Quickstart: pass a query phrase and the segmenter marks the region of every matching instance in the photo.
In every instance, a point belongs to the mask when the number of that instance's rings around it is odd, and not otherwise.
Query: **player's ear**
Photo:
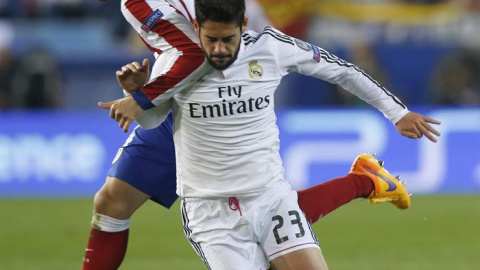
[[[242,34],[246,31],[248,24],[248,17],[247,18],[245,15],[244,20],[242,24],[241,29]]]
[[[194,20],[193,24],[196,32],[199,36],[200,30],[199,32],[200,29],[198,28],[200,28],[198,23],[197,20]]]

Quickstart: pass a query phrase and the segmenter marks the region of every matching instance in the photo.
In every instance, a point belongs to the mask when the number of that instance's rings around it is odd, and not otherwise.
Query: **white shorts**
[[[319,248],[318,242],[314,233],[298,205],[296,192],[292,190],[287,182],[281,183],[261,196],[253,197],[240,197],[205,199],[201,198],[183,198],[181,205],[184,231],[193,248],[204,261],[209,269],[220,270],[228,269],[233,270],[261,270],[269,268],[269,261],[283,255],[300,249],[311,248]]]

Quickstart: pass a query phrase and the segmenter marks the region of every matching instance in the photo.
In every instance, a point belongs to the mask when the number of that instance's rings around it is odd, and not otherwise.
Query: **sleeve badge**
[[[149,32],[151,31],[156,22],[164,16],[164,15],[161,11],[157,9],[150,14],[144,22],[142,26],[141,25],[141,29],[148,33]]]
[[[301,49],[308,52],[309,51],[312,49],[312,46],[308,43],[298,39],[294,39],[296,45]]]

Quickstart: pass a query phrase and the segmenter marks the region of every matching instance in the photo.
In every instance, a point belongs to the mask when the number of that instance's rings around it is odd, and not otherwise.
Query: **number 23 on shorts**
[[[288,215],[289,215],[287,219],[285,219],[280,215],[276,215],[272,217],[272,221],[274,225],[276,222],[276,224],[273,228],[273,234],[275,238],[277,244],[280,244],[289,240],[289,236],[287,235],[282,236],[279,232],[279,231],[285,224],[285,222],[289,222],[290,224],[294,226],[298,226],[298,232],[295,233],[295,237],[298,238],[304,237],[305,233],[305,231],[299,212],[295,210],[290,210],[292,211],[288,211]]]

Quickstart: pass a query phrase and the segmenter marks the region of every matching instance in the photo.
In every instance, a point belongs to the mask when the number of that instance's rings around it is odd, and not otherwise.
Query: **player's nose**
[[[217,42],[214,47],[214,53],[217,54],[224,54],[226,51],[226,47],[224,43],[222,42]]]

